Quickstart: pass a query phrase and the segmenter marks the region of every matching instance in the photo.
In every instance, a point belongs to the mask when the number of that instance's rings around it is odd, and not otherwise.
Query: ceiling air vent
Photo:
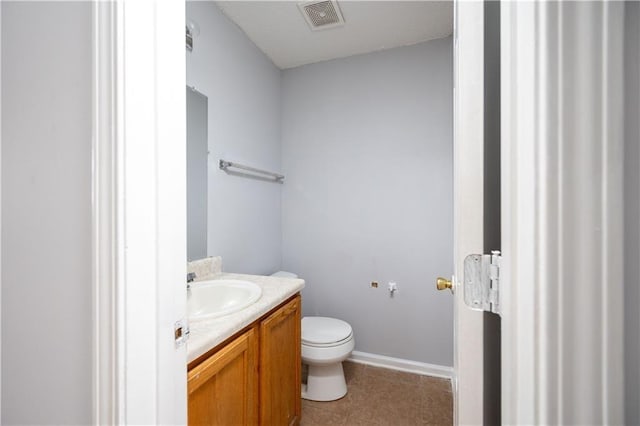
[[[298,6],[308,24],[312,30],[319,30],[333,28],[344,25],[344,19],[337,3],[335,0],[328,0],[324,1],[315,1],[299,3]]]

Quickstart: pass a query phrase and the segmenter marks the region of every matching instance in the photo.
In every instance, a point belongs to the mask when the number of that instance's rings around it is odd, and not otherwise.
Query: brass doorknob
[[[452,290],[452,284],[451,280],[445,278],[439,277],[438,277],[436,282],[436,286],[437,290],[443,290],[448,289]]]

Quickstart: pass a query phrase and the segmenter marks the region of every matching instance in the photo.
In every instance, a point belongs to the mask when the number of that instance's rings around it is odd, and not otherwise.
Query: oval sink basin
[[[262,296],[262,288],[256,284],[248,281],[240,280],[212,280],[192,284],[188,293],[187,306],[188,316],[190,320],[208,319],[224,316],[236,312],[249,306],[257,301]]]

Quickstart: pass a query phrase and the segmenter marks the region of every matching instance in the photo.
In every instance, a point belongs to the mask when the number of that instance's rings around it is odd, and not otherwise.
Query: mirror
[[[208,97],[188,86],[186,90],[187,130],[187,257],[188,261],[205,258],[207,254],[207,220],[208,186],[207,182],[208,170]]]

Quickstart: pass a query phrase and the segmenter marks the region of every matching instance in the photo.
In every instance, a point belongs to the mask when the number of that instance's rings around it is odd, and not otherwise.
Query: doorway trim
[[[122,212],[116,209],[119,205],[116,201],[117,172],[116,149],[118,141],[116,134],[117,129],[115,121],[117,100],[115,92],[116,86],[115,56],[116,32],[116,2],[97,2],[92,4],[93,34],[93,124],[92,153],[92,281],[93,321],[92,402],[93,424],[112,424],[121,423],[118,413],[118,395],[122,395],[122,389],[118,389],[118,352],[119,346],[117,340],[117,294],[122,285],[122,280],[116,268],[119,253],[116,243],[118,239],[116,232],[122,220]]]
[[[93,85],[94,109],[92,206],[93,310],[93,420],[97,424],[186,424],[186,346],[175,347],[174,324],[186,316],[186,157],[185,76],[184,50],[185,8],[183,2],[129,1],[118,0],[113,2],[95,2],[93,15],[94,31]]]

